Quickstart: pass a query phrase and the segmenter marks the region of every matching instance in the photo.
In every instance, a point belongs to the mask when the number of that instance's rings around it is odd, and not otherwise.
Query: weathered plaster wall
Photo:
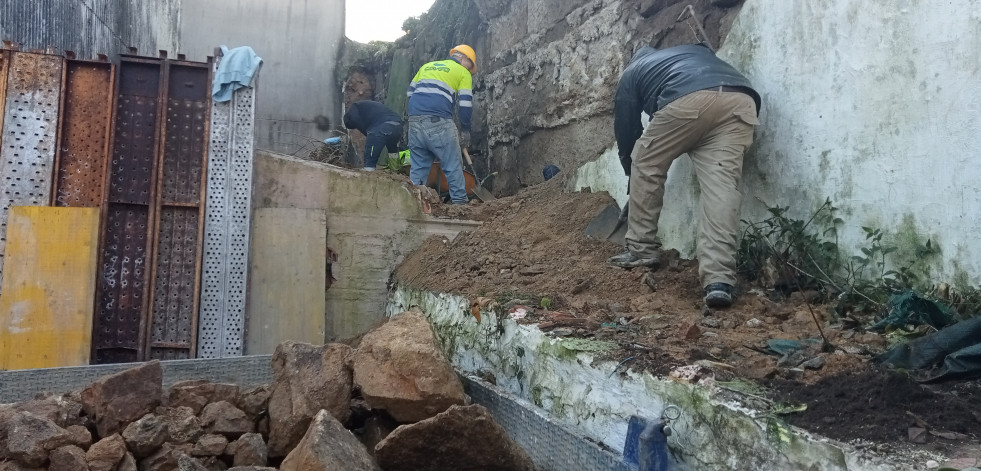
[[[817,471],[904,470],[912,468],[869,455],[848,445],[830,441],[791,427],[767,414],[745,407],[721,389],[708,386],[694,386],[621,367],[614,362],[597,360],[604,343],[585,339],[557,339],[546,336],[535,325],[522,325],[498,313],[484,310],[479,323],[470,313],[470,300],[458,296],[415,290],[400,285],[392,294],[387,313],[392,316],[417,305],[428,316],[447,355],[456,368],[465,374],[493,379],[498,387],[543,409],[555,420],[560,421],[612,450],[622,453],[631,414],[656,419],[667,404],[677,405],[682,411],[682,418],[671,424],[675,432],[668,439],[672,469],[681,471],[744,470]]]
[[[178,46],[181,0],[133,0],[121,2],[108,0],[16,0],[0,2],[0,39],[11,40],[21,44],[21,50],[55,48],[59,51],[73,50],[79,59],[93,59],[99,53],[111,55],[127,52],[129,46],[137,47],[140,54],[156,56],[158,50],[166,50],[176,54]]]
[[[843,247],[853,250],[865,245],[864,225],[888,231],[890,243],[930,238],[943,250],[942,261],[932,272],[937,281],[951,280],[976,284],[981,276],[981,221],[974,216],[981,206],[981,194],[977,190],[978,169],[974,162],[981,146],[981,99],[977,79],[981,65],[981,4],[976,0],[955,0],[939,5],[913,1],[873,4],[856,0],[823,0],[803,2],[774,2],[747,0],[719,55],[745,73],[763,95],[762,123],[745,162],[743,219],[763,220],[766,206],[790,206],[790,216],[804,220],[829,196],[846,222],[839,229]],[[672,166],[660,231],[666,245],[692,255],[698,190],[686,156]],[[580,171],[578,186],[589,186],[594,190],[608,190],[624,202],[625,177],[597,179],[599,173],[616,170],[615,152],[610,152]]]
[[[182,0],[180,42],[182,50],[189,58],[200,60],[213,54],[214,48],[224,44],[230,47],[251,46],[264,61],[259,80],[256,116],[256,147],[289,154],[328,136],[328,130],[318,128],[315,117],[325,116],[333,126],[341,126],[341,96],[335,78],[335,68],[343,48],[345,11],[344,0],[281,0],[273,2],[265,0]]]
[[[253,203],[255,208],[291,208],[324,209],[327,215],[327,245],[338,256],[332,267],[332,275],[336,280],[325,293],[327,307],[326,340],[349,338],[361,334],[384,317],[391,272],[404,255],[416,249],[428,235],[442,235],[451,239],[462,230],[470,230],[479,223],[431,218],[423,214],[415,197],[402,181],[266,152],[256,154]],[[263,289],[260,285],[249,289]]]

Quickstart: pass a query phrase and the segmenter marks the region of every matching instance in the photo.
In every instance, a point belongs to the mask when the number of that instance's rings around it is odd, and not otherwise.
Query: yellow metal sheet
[[[246,355],[271,354],[279,343],[289,340],[318,344],[325,343],[325,330],[327,250],[326,243],[327,232],[325,211],[321,209],[261,208],[255,211],[252,233],[252,245],[246,341]]]
[[[0,300],[0,368],[6,370],[87,365],[90,358],[99,221],[99,208],[15,207],[9,212],[4,270]]]

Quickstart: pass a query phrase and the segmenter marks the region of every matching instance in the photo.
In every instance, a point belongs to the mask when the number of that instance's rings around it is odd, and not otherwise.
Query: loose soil
[[[434,236],[406,258],[395,271],[398,281],[409,286],[465,296],[473,301],[529,307],[529,315],[518,322],[534,324],[551,335],[583,337],[616,342],[619,347],[605,358],[618,362],[634,357],[623,366],[665,376],[678,367],[697,363],[707,368],[715,381],[750,380],[770,389],[769,396],[781,403],[806,404],[807,410],[783,416],[786,421],[834,439],[896,444],[958,454],[964,443],[973,443],[973,455],[981,455],[975,443],[981,436],[981,382],[948,383],[927,388],[900,374],[880,370],[870,358],[886,349],[886,341],[878,334],[845,328],[828,317],[829,306],[809,304],[810,294],[780,294],[744,282],[732,308],[716,311],[704,308],[696,261],[680,259],[675,251],[661,252],[661,268],[650,273],[645,269],[626,270],[610,266],[605,260],[623,250],[618,245],[584,236],[585,227],[612,199],[605,193],[565,193],[559,177],[506,198],[463,206],[433,205],[433,216],[481,220],[484,225],[451,241]],[[822,357],[824,364],[817,369],[778,367],[779,356],[766,353],[767,339],[820,339],[816,317],[833,347],[824,353],[815,348],[807,358]],[[936,432],[955,432],[969,436],[967,440],[952,440],[928,433],[925,445],[908,444],[908,428],[917,426],[917,419]]]

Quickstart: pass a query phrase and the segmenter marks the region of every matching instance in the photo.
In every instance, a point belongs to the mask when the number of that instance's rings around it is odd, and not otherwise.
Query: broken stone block
[[[243,434],[238,440],[229,444],[226,453],[233,455],[233,462],[234,466],[266,466],[268,458],[267,446],[261,435],[254,433]]]
[[[237,437],[245,433],[251,433],[254,429],[254,424],[247,418],[245,413],[227,401],[220,401],[206,405],[199,416],[203,427],[208,433],[218,433],[233,438]]]
[[[60,427],[65,428],[72,425],[83,425],[86,421],[80,417],[82,410],[82,404],[68,395],[62,396],[52,396],[41,399],[35,399],[14,403],[11,407],[12,410],[20,411],[29,413],[35,416],[45,418],[53,422]]]
[[[168,426],[162,418],[152,414],[147,414],[138,420],[128,425],[123,431],[122,436],[129,450],[138,458],[146,457],[160,447],[168,437]]]
[[[116,471],[138,471],[136,459],[132,453],[127,452],[120,463]]]
[[[401,426],[375,447],[375,455],[380,466],[386,471],[438,471],[451,469],[533,471],[535,467],[529,455],[513,441],[482,405],[452,406],[446,411],[434,417],[414,424]]]
[[[322,410],[315,417],[306,433],[298,444],[289,454],[280,466],[280,471],[328,471],[338,469],[343,469],[347,471],[380,471],[380,469],[363,446],[351,432],[346,429],[328,411]]]
[[[92,445],[86,453],[86,459],[89,465],[90,471],[114,471],[127,453],[125,441],[119,434],[115,434],[98,441]]]
[[[52,450],[71,444],[71,434],[57,425],[53,421],[24,412],[15,412],[6,424],[7,434],[7,456],[27,466],[38,467],[46,463]]]
[[[71,425],[65,429],[70,435],[72,444],[77,446],[86,451],[92,444],[92,436],[90,431],[86,427],[79,425]]]
[[[168,443],[164,443],[155,453],[144,459],[139,461],[139,467],[140,471],[172,471],[179,468],[179,460],[181,456],[188,455],[191,448],[190,444],[176,445]]]
[[[155,360],[116,374],[101,378],[86,388],[81,393],[81,400],[85,413],[95,418],[98,435],[104,437],[120,432],[128,424],[153,411],[160,402],[162,394],[162,369],[159,361]]]
[[[825,357],[818,356],[813,358],[802,363],[800,366],[805,369],[810,369],[817,370],[822,368],[826,363]]]
[[[348,361],[352,350],[348,345],[332,344],[321,346],[289,341],[279,345],[273,355],[272,364],[274,379],[268,404],[269,430],[268,450],[271,457],[283,457],[299,442],[314,416],[321,410],[327,410],[338,420],[344,422],[350,415],[349,405],[351,398],[352,374]]]
[[[179,471],[209,471],[209,469],[202,463],[200,461],[185,454],[180,454],[177,462]]]
[[[205,380],[189,380],[178,382],[170,388],[168,396],[168,406],[173,407],[187,406],[195,410],[196,415],[200,412],[206,404],[224,400],[236,405],[239,393],[239,387],[233,384],[215,383]]]
[[[687,323],[682,325],[680,329],[680,337],[686,340],[693,340],[698,339],[701,335],[701,329],[695,324],[691,323]]]
[[[193,442],[203,435],[204,433],[200,420],[196,415],[192,408],[184,406],[173,408],[168,408],[164,411],[163,418],[167,426],[168,432],[168,438],[166,441],[177,444]]]
[[[408,311],[395,316],[387,322],[364,336],[353,360],[354,382],[361,390],[363,398],[374,409],[383,409],[398,422],[413,422],[430,418],[454,405],[464,405],[466,400],[461,382],[440,349],[429,322],[420,312]]]
[[[50,462],[48,469],[50,471],[85,471],[89,469],[86,459],[85,451],[79,447],[74,445],[67,445],[52,451],[49,456]]]
[[[269,400],[271,392],[269,385],[261,385],[241,393],[238,399],[238,405],[249,418],[254,421],[267,410]]]
[[[225,436],[218,434],[207,434],[200,437],[190,453],[193,456],[217,456],[223,454],[228,444],[228,440]]]

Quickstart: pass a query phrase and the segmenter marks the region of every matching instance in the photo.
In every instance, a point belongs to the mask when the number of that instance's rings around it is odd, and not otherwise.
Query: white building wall
[[[866,245],[862,225],[882,229],[895,241],[930,238],[943,249],[942,266],[934,267],[934,281],[958,278],[976,284],[981,276],[981,197],[978,186],[981,168],[977,163],[981,151],[981,0],[867,2],[860,0],[747,0],[718,55],[746,74],[763,97],[764,104],[755,143],[745,161],[743,219],[758,221],[766,217],[766,206],[790,206],[789,216],[805,220],[829,197],[841,212],[841,245],[853,250]],[[696,231],[697,187],[686,156],[671,168],[660,232],[666,246],[692,256]],[[577,186],[609,191],[623,203],[626,178],[596,185],[587,177],[602,168],[615,168],[616,152],[609,152],[580,171]]]

